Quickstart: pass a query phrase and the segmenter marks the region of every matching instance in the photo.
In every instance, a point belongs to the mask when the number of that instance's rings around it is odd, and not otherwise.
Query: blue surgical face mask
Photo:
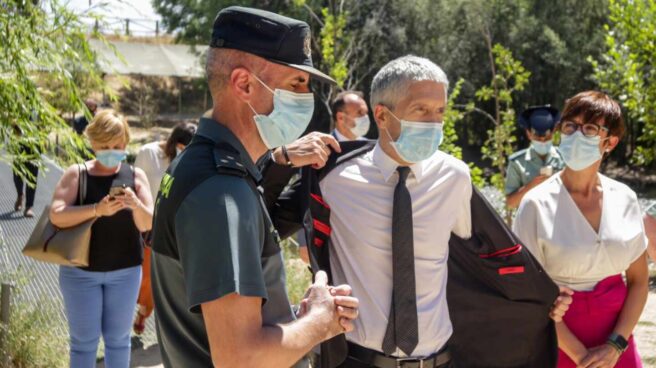
[[[97,160],[104,166],[108,168],[112,168],[117,167],[126,157],[128,153],[124,150],[100,150],[95,153]]]
[[[365,115],[354,119],[355,123],[355,127],[352,128],[351,131],[356,137],[361,137],[365,135],[369,130],[370,126],[370,120],[368,115]]]
[[[602,154],[599,147],[600,140],[600,136],[588,137],[584,136],[579,130],[570,135],[562,135],[561,142],[559,146],[559,150],[567,166],[574,171],[580,171],[590,166],[602,158]]]
[[[312,93],[295,93],[290,91],[279,89],[272,90],[257,77],[254,75],[255,79],[257,80],[273,94],[273,111],[268,115],[258,114],[249,103],[249,107],[253,110],[255,123],[262,140],[269,149],[273,149],[293,142],[303,133],[309,124],[314,111],[314,97]]]
[[[551,150],[553,144],[552,140],[547,141],[543,142],[532,140],[531,142],[531,146],[534,151],[539,155],[542,156],[546,156]]]
[[[390,110],[390,113],[401,123],[401,133],[397,140],[393,141],[389,132],[385,129],[390,139],[392,146],[400,157],[405,161],[410,163],[414,163],[422,161],[433,155],[438,149],[443,139],[443,122],[414,122],[398,119]]]

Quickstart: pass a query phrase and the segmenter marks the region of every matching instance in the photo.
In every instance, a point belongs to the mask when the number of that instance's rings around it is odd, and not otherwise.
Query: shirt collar
[[[241,162],[252,177],[258,183],[261,179],[261,174],[258,168],[256,167],[242,143],[233,133],[233,132],[224,125],[219,122],[209,118],[201,118],[198,127],[196,134],[210,140],[216,144],[214,145],[226,144],[235,150],[239,157]]]
[[[529,161],[534,160],[542,162],[541,158],[539,156],[531,146],[528,146],[530,147],[526,150],[525,159],[527,161]],[[545,157],[544,163],[545,162],[549,162],[552,157],[558,157],[558,153],[556,147],[552,146],[550,150]]]
[[[333,130],[333,135],[339,142],[346,141],[350,141],[350,139],[345,136],[336,129]],[[367,138],[362,137],[356,137],[355,141],[356,140],[363,140]]]
[[[380,141],[378,141],[375,146],[372,152],[372,162],[380,171],[384,178],[385,182],[388,182],[395,172],[399,164],[386,153],[385,153],[380,145]],[[421,162],[415,163],[410,166],[411,171],[418,183],[421,179],[423,174],[423,161]]]
[[[336,129],[334,129],[333,134],[336,139],[340,142],[344,141],[348,141],[349,139],[347,138]]]

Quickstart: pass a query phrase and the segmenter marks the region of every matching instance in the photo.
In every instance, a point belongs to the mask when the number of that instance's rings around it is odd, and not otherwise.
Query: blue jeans
[[[96,357],[99,339],[102,334],[105,345],[105,367],[110,368],[128,368],[130,360],[130,337],[132,321],[141,279],[141,266],[134,267],[108,272],[94,272],[86,271],[73,267],[61,266],[59,274],[59,282],[64,301],[70,336],[70,368],[94,368],[96,364]]]

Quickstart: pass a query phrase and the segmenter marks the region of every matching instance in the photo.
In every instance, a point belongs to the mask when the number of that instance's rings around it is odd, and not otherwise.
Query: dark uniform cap
[[[332,78],[314,68],[311,56],[311,34],[309,25],[305,22],[263,10],[236,6],[232,6],[223,9],[218,13],[214,22],[210,47],[236,49],[256,55],[273,62],[307,72],[321,81],[336,84]]]
[[[560,117],[559,115],[559,111],[549,105],[545,105],[543,106],[536,106],[530,107],[521,113],[519,117],[519,124],[523,129],[530,130],[534,135],[543,136],[553,129],[558,122]]]

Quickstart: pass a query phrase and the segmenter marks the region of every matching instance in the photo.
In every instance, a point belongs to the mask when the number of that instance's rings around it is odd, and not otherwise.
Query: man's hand
[[[316,169],[323,167],[331,153],[331,149],[337,152],[342,152],[338,142],[332,135],[316,132],[312,132],[298,139],[292,143],[285,146],[291,163],[295,167],[300,167],[310,165]],[[273,152],[274,161],[279,164],[284,165],[287,163],[281,148],[277,147]]]
[[[560,293],[551,309],[550,313],[550,317],[556,322],[561,322],[563,317],[568,309],[573,300],[572,296],[574,291],[566,287],[560,286]]]
[[[325,272],[319,271],[315,276],[315,281],[308,291],[307,298],[303,300],[301,307],[302,311],[307,311],[306,315],[312,315],[312,318],[319,320],[326,325],[326,333],[325,340],[345,332],[349,332],[353,330],[352,320],[358,317],[358,302],[355,298],[341,294],[350,293],[350,287],[329,288],[327,284],[327,276]]]
[[[614,348],[608,344],[604,344],[590,349],[588,351],[588,355],[579,363],[578,368],[613,368],[617,362],[621,354]]]
[[[351,296],[352,288],[348,285],[341,285],[336,287],[329,286],[328,288],[334,299],[338,314],[340,318],[340,324],[345,331],[350,331],[354,329],[353,322],[359,315],[359,303],[358,299]],[[300,303],[297,318],[303,317],[307,312],[307,304],[308,300],[306,295],[304,299]]]

